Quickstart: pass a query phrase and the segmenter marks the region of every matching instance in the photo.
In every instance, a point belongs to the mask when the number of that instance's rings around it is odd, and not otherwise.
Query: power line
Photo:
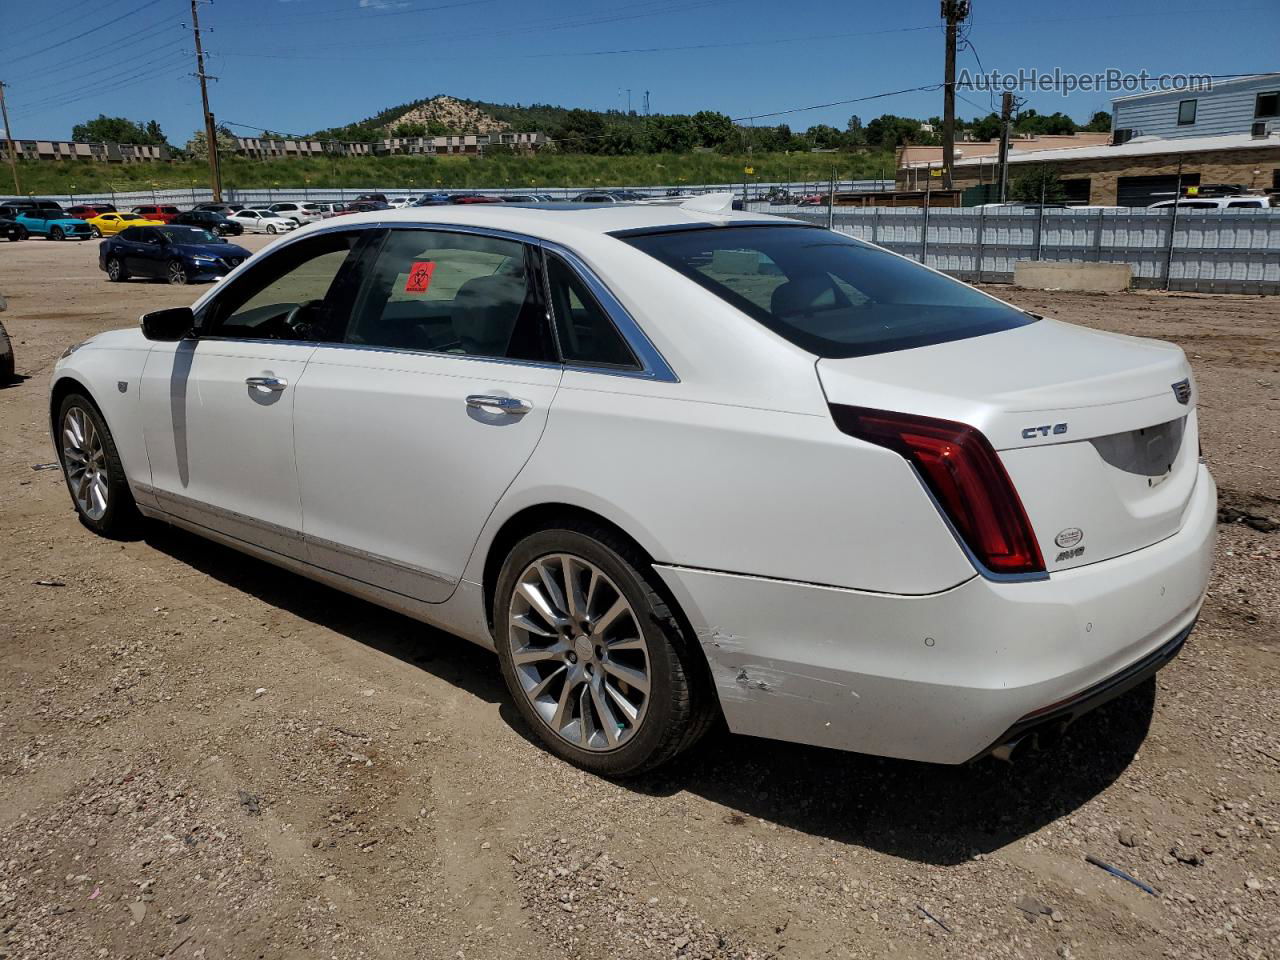
[[[161,2],[161,0],[149,0],[141,6],[101,24],[39,50],[27,53],[21,56],[7,60],[9,65],[46,54],[50,51],[66,45],[135,15]]]
[[[44,95],[47,91],[70,85],[76,85],[87,78],[113,71],[120,71],[121,63],[110,62],[100,67],[68,75],[65,70],[54,69],[40,74],[24,74],[20,88],[28,97]],[[149,62],[153,62],[161,55],[186,42],[180,37],[157,46],[149,46]],[[44,86],[38,86],[33,90],[28,90],[26,81],[57,75],[64,78],[60,81]],[[165,29],[172,29],[173,24],[166,24]]]
[[[69,21],[73,15],[83,8],[91,5],[104,6],[96,0],[83,0],[69,10],[57,12],[53,17],[59,25],[52,29],[43,31],[21,41],[17,43],[13,43],[15,37],[20,37],[24,30],[20,29],[5,36],[7,50],[12,42],[15,47],[25,46],[40,39],[60,33],[65,29],[65,23]],[[49,17],[45,16],[40,19],[39,25],[43,25],[49,22]],[[105,6],[111,6],[111,2],[122,2],[122,0],[110,0]]]
[[[324,24],[338,21],[365,20],[408,15],[495,3],[498,0],[457,0],[457,2],[428,6],[377,12],[369,12],[347,16],[324,16]],[[276,19],[237,21],[237,27],[249,27],[287,25],[304,22],[313,22],[318,11],[309,6],[296,17],[287,17]],[[341,9],[351,9],[350,4],[345,4]]]
[[[543,19],[498,30],[480,30],[467,33],[452,33],[447,37],[451,46],[457,46],[459,41],[470,39],[489,40],[510,36],[526,37],[530,34],[594,26],[685,12],[733,3],[738,0],[695,0],[695,2],[668,2],[655,5],[648,9],[637,9],[634,5],[626,8],[627,12],[617,12],[585,19],[572,17],[556,22]],[[348,40],[322,44],[307,43],[308,49],[340,48],[344,50],[372,48],[382,51],[389,47],[411,46],[421,51],[422,42],[419,38],[400,40],[372,40],[362,43]],[[329,57],[300,57],[296,59],[308,59],[329,60]],[[412,60],[420,65],[424,60],[421,55]],[[270,58],[291,59],[285,55]],[[386,59],[379,56],[380,63]]]
[[[138,72],[120,77],[105,85],[94,85],[86,91],[69,91],[38,101],[23,104],[23,109],[18,115],[26,117],[36,110],[47,110],[63,107],[89,99],[99,95],[155,79],[178,66],[184,55],[178,54],[176,60],[173,55],[157,63],[151,63]]]
[[[614,55],[696,51],[831,40],[842,40],[890,34],[939,30],[937,25],[894,28],[882,30],[816,34],[801,36],[637,48],[628,48],[582,51],[563,51],[544,53],[510,55],[504,59],[558,59]],[[354,57],[346,58],[327,56],[312,57],[287,54],[263,54],[228,51],[221,55],[235,58],[335,61],[365,61],[367,57]],[[433,57],[432,62],[456,62],[473,60],[469,55],[445,58]],[[421,57],[408,58],[383,58],[380,62],[403,62],[422,63]]]
[[[749,115],[732,119],[732,123],[738,123],[792,114],[830,107],[870,101],[916,92],[937,90],[941,88],[941,83],[925,85],[819,104],[798,107],[767,113]],[[229,121],[223,121],[226,126],[260,131],[278,129],[268,124],[251,124]],[[616,134],[607,133],[602,135],[578,136],[561,140],[549,139],[549,143],[606,139]],[[312,140],[317,139],[328,140],[334,138],[320,138],[295,134],[285,134],[286,139]]]
[[[754,114],[732,119],[735,123],[788,115],[836,106],[840,106],[880,99],[908,93],[937,90],[944,86],[940,83],[934,83],[850,99],[835,101],[813,105],[793,108],[767,113]]]

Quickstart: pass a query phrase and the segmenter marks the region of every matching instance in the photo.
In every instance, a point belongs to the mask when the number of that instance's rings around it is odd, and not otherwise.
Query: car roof
[[[605,235],[619,231],[760,223],[797,224],[796,220],[767,214],[735,212],[727,210],[711,212],[676,204],[620,203],[610,204],[562,203],[543,204],[507,203],[405,208],[364,212],[312,225],[301,232],[340,228],[361,223],[452,225],[478,227],[525,234],[550,241],[563,241],[592,234]]]

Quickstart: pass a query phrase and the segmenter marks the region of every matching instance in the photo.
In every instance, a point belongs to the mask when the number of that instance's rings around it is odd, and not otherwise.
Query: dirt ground
[[[198,290],[153,283],[109,284],[96,267],[96,246],[35,241],[0,245],[0,286],[23,380],[0,393],[0,959],[281,958],[800,958],[881,957],[1280,958],[1280,533],[1264,531],[1280,513],[1280,299],[1125,294],[1097,296],[991,289],[1029,308],[1082,324],[1178,341],[1190,354],[1200,384],[1203,446],[1227,505],[1208,605],[1186,652],[1151,683],[1078,723],[1059,745],[1009,765],[937,768],[717,734],[670,769],[636,782],[612,783],[579,772],[545,755],[508,703],[494,656],[467,643],[182,533],[152,524],[137,541],[113,542],[89,535],[72,512],[47,434],[46,380],[57,355],[92,332],[132,324],[143,310],[191,302]],[[1089,853],[1157,888],[1156,897],[1085,862]]]

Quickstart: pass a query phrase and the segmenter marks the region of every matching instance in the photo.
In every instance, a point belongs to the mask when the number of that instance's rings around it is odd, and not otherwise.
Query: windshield
[[[196,227],[178,227],[170,226],[160,230],[171,242],[182,244],[197,244],[218,243],[225,242],[207,230]]]
[[[1034,322],[1033,317],[945,276],[876,247],[821,228],[797,226],[746,226],[621,235],[622,239],[694,281],[796,345],[823,358],[855,357],[918,347],[1002,331]]]

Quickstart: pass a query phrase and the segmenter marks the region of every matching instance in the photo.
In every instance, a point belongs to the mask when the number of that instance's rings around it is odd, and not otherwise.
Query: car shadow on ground
[[[466,640],[195,535],[157,521],[147,521],[141,538],[150,546],[236,590],[249,594],[272,606],[333,631],[448,682],[489,703],[500,703],[508,696],[494,654]]]
[[[619,782],[625,788],[650,797],[673,797],[684,790],[727,807],[726,824],[747,825],[748,816],[806,833],[924,863],[954,864],[1003,847],[1070,813],[1113,783],[1125,770],[1145,740],[1154,711],[1157,682],[1153,679],[1077,721],[1055,742],[1019,752],[1012,764],[989,759],[963,766],[943,766],[888,759],[735,735],[716,729],[685,755],[654,773]],[[537,749],[544,748],[511,703],[493,654],[465,640],[164,524],[148,523],[143,538],[151,546],[229,586],[427,672],[498,707],[502,720]]]

